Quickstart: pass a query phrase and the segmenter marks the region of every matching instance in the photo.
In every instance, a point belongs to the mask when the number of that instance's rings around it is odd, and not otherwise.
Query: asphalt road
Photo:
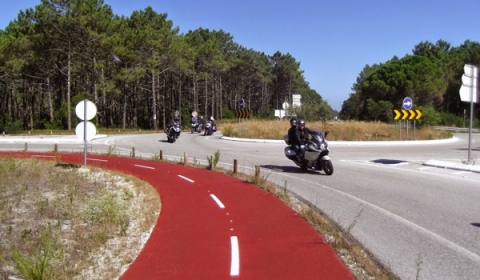
[[[135,155],[147,159],[162,152],[165,157],[171,160],[181,161],[186,153],[190,162],[205,163],[207,156],[212,156],[216,151],[220,152],[220,166],[231,168],[234,158],[239,162],[239,172],[252,173],[256,164],[262,166],[262,175],[280,186],[286,186],[292,193],[312,203],[345,229],[397,275],[402,279],[477,279],[480,274],[480,173],[427,166],[424,161],[435,160],[461,163],[468,158],[468,134],[456,134],[453,140],[432,142],[412,141],[405,143],[358,143],[330,142],[330,154],[335,170],[332,176],[313,171],[303,172],[283,155],[284,144],[280,142],[261,143],[223,140],[219,131],[212,136],[185,133],[173,144],[167,143],[165,134],[119,135],[95,139],[88,144],[88,152],[106,153],[108,146],[118,154],[131,155],[134,150]],[[29,150],[52,151],[54,141],[59,149],[70,152],[83,150],[84,145],[79,141],[46,139],[32,143],[27,139],[0,139],[0,150],[21,150],[27,141]],[[480,134],[472,134],[471,158],[478,166],[480,159]]]

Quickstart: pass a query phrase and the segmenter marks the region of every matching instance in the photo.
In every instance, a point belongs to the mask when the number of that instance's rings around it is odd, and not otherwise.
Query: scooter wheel
[[[332,175],[334,170],[332,162],[329,160],[328,160],[324,162],[323,171],[324,171],[326,175]]]

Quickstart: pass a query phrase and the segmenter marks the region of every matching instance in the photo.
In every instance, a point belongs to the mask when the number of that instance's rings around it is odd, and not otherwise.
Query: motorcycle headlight
[[[326,147],[325,144],[322,143],[320,146],[320,150],[323,151],[324,151]]]

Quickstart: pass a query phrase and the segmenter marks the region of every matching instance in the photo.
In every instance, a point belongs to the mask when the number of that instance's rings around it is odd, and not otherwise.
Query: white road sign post
[[[91,140],[95,137],[96,133],[96,128],[94,124],[88,121],[94,118],[97,112],[96,105],[92,102],[86,99],[79,102],[76,107],[75,111],[78,118],[84,120],[78,124],[76,128],[76,133],[77,137],[84,141],[84,165],[86,168],[87,162],[87,141]]]
[[[466,102],[470,102],[470,119],[469,132],[468,153],[468,163],[471,159],[471,136],[472,132],[473,112],[473,103],[477,103],[477,75],[478,71],[476,66],[465,64],[464,69],[464,74],[462,77],[462,85],[460,89],[460,95],[461,101]]]

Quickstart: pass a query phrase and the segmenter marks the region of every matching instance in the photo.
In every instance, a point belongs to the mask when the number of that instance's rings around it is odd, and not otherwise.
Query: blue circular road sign
[[[405,97],[403,101],[403,108],[406,110],[410,110],[413,106],[413,102],[411,98],[409,97]]]
[[[241,99],[239,103],[239,107],[240,109],[244,109],[245,104],[244,99]]]

